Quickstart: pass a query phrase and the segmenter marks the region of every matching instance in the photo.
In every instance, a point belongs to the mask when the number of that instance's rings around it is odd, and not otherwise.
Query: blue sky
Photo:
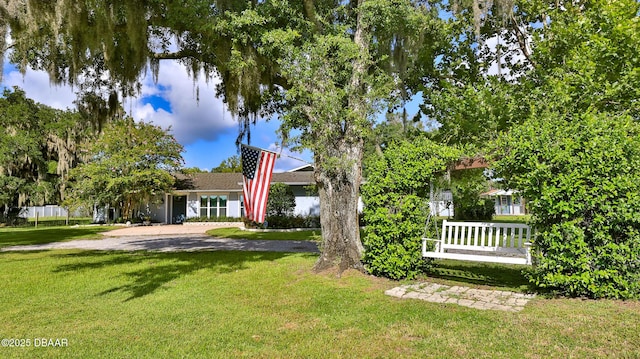
[[[206,81],[203,75],[195,81],[180,64],[172,61],[161,62],[158,82],[154,84],[151,74],[145,77],[140,95],[136,98],[127,99],[124,103],[124,110],[136,120],[153,123],[169,130],[185,148],[183,155],[186,167],[197,167],[208,170],[219,165],[224,159],[237,154],[235,143],[238,132],[238,125],[221,100],[215,97],[215,80]],[[23,89],[28,97],[40,103],[59,109],[74,108],[73,101],[77,98],[71,86],[55,86],[50,84],[49,77],[45,72],[29,70],[23,75],[5,58],[1,88],[17,86]],[[279,125],[277,118],[269,120],[260,119],[255,127],[252,127],[252,145],[263,148],[280,152],[276,131]],[[282,171],[301,166],[306,163],[282,155],[277,161],[275,171]],[[313,162],[311,152],[293,153],[286,148],[281,153]],[[199,101],[197,93],[199,88]]]

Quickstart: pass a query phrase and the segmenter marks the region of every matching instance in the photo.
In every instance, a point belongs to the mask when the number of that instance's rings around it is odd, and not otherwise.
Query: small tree
[[[238,155],[234,155],[222,161],[219,166],[212,169],[211,172],[214,173],[241,173],[242,171],[241,159]]]
[[[89,160],[71,171],[71,180],[69,184],[69,195],[68,204],[87,203],[109,206],[122,209],[124,219],[131,219],[140,206],[149,203],[159,195],[170,190],[175,178],[170,174],[181,166],[183,161],[181,155],[183,148],[172,136],[158,126],[146,123],[135,123],[132,118],[114,122],[105,127],[103,134],[97,141],[87,146],[86,150]]]
[[[365,231],[364,243],[365,249],[364,263],[370,273],[395,279],[412,278],[423,271],[427,262],[421,256],[421,238],[424,234],[425,223],[429,210],[430,183],[434,183],[438,176],[446,171],[447,165],[459,157],[458,152],[449,147],[439,145],[426,139],[417,139],[413,141],[391,145],[382,155],[368,161],[368,180],[362,187],[364,207],[364,219],[367,224]]]
[[[267,216],[279,216],[281,217],[293,215],[296,206],[295,197],[292,189],[289,185],[282,183],[273,183],[270,188],[267,206]]]
[[[209,171],[201,169],[198,167],[187,167],[189,168],[184,168],[180,171],[184,174],[193,174],[202,173],[206,173]]]

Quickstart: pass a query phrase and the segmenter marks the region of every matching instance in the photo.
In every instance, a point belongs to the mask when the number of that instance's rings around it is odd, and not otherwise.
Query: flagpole
[[[300,158],[285,154],[282,154],[282,152],[283,148],[280,149],[280,153],[278,153],[274,151],[268,150],[253,146],[244,144],[241,144],[241,146],[247,147],[255,150],[268,152],[272,153],[277,154],[278,157],[284,156],[298,161],[303,162],[312,166],[313,166],[313,163],[307,161]]]
[[[300,158],[299,158],[285,154],[279,154],[279,156],[285,156],[298,161],[303,162],[312,166],[314,164],[307,161]]]
[[[272,151],[268,150],[253,146],[244,144],[242,144],[240,145],[254,150],[268,152],[278,155],[279,154],[274,151]]]

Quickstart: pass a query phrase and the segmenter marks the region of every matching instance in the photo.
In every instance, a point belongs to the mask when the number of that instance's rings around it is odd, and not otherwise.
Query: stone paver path
[[[406,298],[417,299],[439,303],[450,303],[477,309],[486,310],[498,310],[516,312],[523,310],[528,301],[536,296],[532,294],[526,294],[507,291],[489,290],[476,289],[462,286],[450,286],[426,282],[418,284],[401,286],[386,291],[385,294],[400,298]]]

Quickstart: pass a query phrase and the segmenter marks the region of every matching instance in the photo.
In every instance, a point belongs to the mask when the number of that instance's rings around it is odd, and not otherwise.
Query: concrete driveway
[[[104,233],[104,238],[99,240],[78,240],[66,242],[59,242],[36,245],[16,246],[2,248],[2,251],[27,251],[61,249],[108,250],[121,250],[130,251],[143,250],[164,252],[177,251],[224,250],[259,251],[288,252],[305,252],[318,253],[317,243],[311,241],[269,240],[254,240],[213,238],[205,234],[207,230],[221,227],[221,225],[162,225],[160,226],[147,226],[125,227]]]
[[[202,224],[188,224],[141,226],[130,226],[124,227],[104,233],[105,236],[115,237],[134,236],[154,236],[175,235],[204,234],[210,229],[230,227],[243,227],[243,223],[239,222],[238,223]]]

